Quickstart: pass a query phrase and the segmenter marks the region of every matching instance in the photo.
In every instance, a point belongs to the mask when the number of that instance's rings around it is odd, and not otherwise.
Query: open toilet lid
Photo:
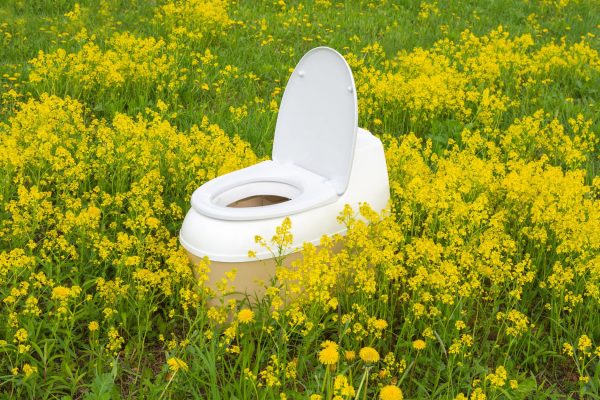
[[[358,116],[355,84],[350,67],[340,53],[328,47],[318,47],[305,54],[296,67],[287,84],[281,103],[276,125],[272,157],[276,161],[282,163],[292,163],[329,179],[339,195],[346,191],[351,170],[357,133]]]

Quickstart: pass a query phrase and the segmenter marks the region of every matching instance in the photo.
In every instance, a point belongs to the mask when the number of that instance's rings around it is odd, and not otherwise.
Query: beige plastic
[[[225,302],[230,299],[241,300],[248,296],[249,300],[253,303],[264,295],[266,288],[270,286],[271,280],[275,275],[277,266],[274,258],[269,259],[247,262],[241,262],[233,263],[212,261],[209,266],[208,279],[206,286],[217,293],[217,283],[221,281],[225,277],[227,273],[235,269],[236,275],[233,281],[227,281],[227,287],[234,286],[234,291],[230,294],[223,296]],[[301,252],[296,252],[285,257],[283,265],[289,267],[291,263],[301,257]],[[194,265],[198,265],[202,259],[189,253],[187,254]],[[208,303],[215,306],[220,305],[219,297],[210,299]]]
[[[247,297],[252,304],[261,299],[265,293],[276,273],[277,265],[274,258],[249,262],[240,262],[236,263],[224,262],[211,262],[209,266],[208,279],[206,286],[218,294],[216,284],[226,277],[227,273],[235,269],[236,273],[234,280],[226,282],[228,287],[234,286],[234,291],[222,297],[225,303],[230,299],[241,300]],[[293,262],[302,258],[302,253],[298,251],[284,257],[281,268],[289,268]],[[343,249],[343,241],[337,241],[333,246],[331,250],[334,254]],[[209,299],[208,304],[213,306],[217,306],[221,305],[221,298],[218,297]],[[200,258],[189,253],[187,253],[192,264],[197,265],[201,262]],[[317,245],[317,250],[321,247]],[[289,297],[284,300],[289,301]]]

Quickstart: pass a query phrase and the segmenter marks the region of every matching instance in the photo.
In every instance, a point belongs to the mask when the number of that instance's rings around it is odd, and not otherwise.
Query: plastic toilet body
[[[260,294],[262,283],[274,275],[273,254],[256,244],[254,239],[257,234],[268,240],[286,216],[292,220],[293,242],[287,252],[292,253],[306,241],[318,245],[321,236],[343,233],[345,228],[337,222],[337,217],[347,203],[357,210],[359,203],[365,202],[378,211],[385,207],[389,199],[389,187],[383,147],[379,139],[357,126],[358,117],[356,93],[352,72],[342,56],[331,48],[319,47],[310,51],[300,60],[288,82],[282,100],[275,131],[272,159],[216,178],[199,187],[192,196],[190,209],[180,230],[180,241],[194,263],[207,256],[211,262],[208,285],[212,286],[234,267],[238,274],[233,284],[240,292]],[[254,259],[247,256],[250,250],[256,253]]]

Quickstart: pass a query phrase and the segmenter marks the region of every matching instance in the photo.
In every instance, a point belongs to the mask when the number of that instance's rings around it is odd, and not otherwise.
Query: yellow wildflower
[[[426,342],[423,340],[420,339],[413,341],[412,345],[414,349],[415,349],[418,351],[422,350],[426,348]]]
[[[318,357],[320,362],[325,365],[332,365],[337,363],[339,359],[339,354],[337,349],[337,345],[327,345],[319,352]]]
[[[359,356],[364,362],[369,363],[374,363],[379,361],[380,357],[379,353],[374,348],[370,347],[366,346],[368,347],[363,347],[359,352]]]
[[[379,396],[380,400],[403,400],[403,394],[401,390],[401,389],[394,385],[387,385],[382,388]]]
[[[25,363],[22,368],[23,372],[27,378],[28,377],[36,372],[37,374],[38,368],[27,363]]]
[[[179,371],[180,369],[186,371],[190,370],[188,364],[179,358],[175,357],[172,357],[167,360],[167,362],[170,371],[175,372]]]
[[[246,324],[251,322],[254,321],[254,312],[251,310],[246,308],[241,310],[238,313],[237,318],[240,323]]]

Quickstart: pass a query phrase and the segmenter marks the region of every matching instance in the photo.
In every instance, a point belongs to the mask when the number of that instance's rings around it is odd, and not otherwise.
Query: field
[[[0,399],[311,399],[600,399],[600,10],[599,0],[396,1],[90,0],[3,0],[0,4]],[[202,280],[207,264],[198,267],[197,281],[177,237],[192,192],[205,181],[269,157],[281,94],[292,68],[307,50],[323,44],[341,51],[353,69],[359,101],[360,125],[380,137],[385,144],[392,198],[389,211],[378,215],[365,206],[338,216],[349,227],[345,238],[324,239],[320,249],[306,244],[302,261],[279,271],[259,305],[251,306],[248,300],[208,307],[206,298],[232,290],[224,281],[220,293],[209,293]],[[285,225],[264,244],[281,249],[289,244],[290,227]],[[331,251],[336,241],[343,251]]]

